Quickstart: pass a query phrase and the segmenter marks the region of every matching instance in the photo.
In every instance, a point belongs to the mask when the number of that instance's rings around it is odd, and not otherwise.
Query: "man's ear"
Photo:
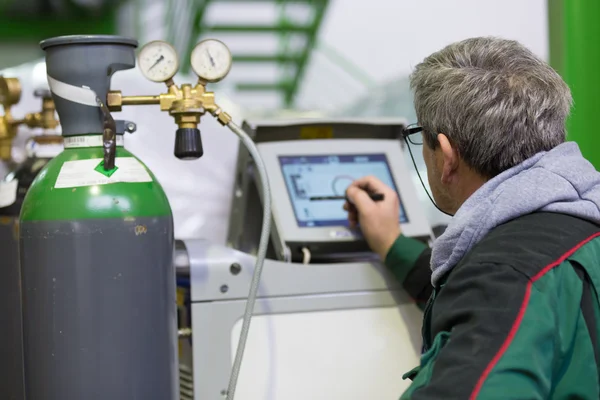
[[[441,155],[442,157],[441,180],[443,184],[447,184],[451,183],[458,169],[459,165],[459,157],[458,153],[452,146],[449,140],[446,135],[442,134],[438,134],[437,138],[440,148]]]

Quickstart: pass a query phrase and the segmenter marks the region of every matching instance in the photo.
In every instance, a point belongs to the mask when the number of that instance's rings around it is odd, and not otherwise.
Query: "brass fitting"
[[[203,83],[199,83],[194,86],[188,84],[184,84],[179,87],[171,80],[167,82],[168,92],[154,96],[123,96],[121,91],[110,91],[107,96],[107,105],[110,111],[122,111],[122,106],[133,105],[148,105],[152,104],[160,106],[161,111],[168,111],[175,121],[179,128],[196,128],[199,123],[202,116],[207,112],[212,113],[224,126],[231,121],[231,117],[220,108],[215,102],[213,92],[207,92]]]
[[[12,140],[10,139],[6,139],[2,138],[1,140],[0,138],[0,160],[4,161],[8,161],[11,159],[12,151]]]
[[[0,116],[0,160],[7,161],[11,159],[12,139],[16,136],[18,124],[15,124],[11,111],[11,107],[18,103],[21,97],[21,86],[19,80],[16,78],[6,78],[0,75],[0,104],[2,104],[4,111],[4,115]]]
[[[0,159],[6,161],[10,160],[11,156],[12,142],[18,131],[19,125],[25,125],[31,128],[56,129],[59,123],[55,116],[55,106],[52,98],[50,92],[46,90],[36,91],[34,96],[42,98],[42,110],[38,112],[26,114],[24,118],[20,120],[15,119],[12,115],[11,108],[19,102],[21,97],[21,86],[17,78],[7,78],[0,75],[0,102],[4,109],[4,115],[0,116]]]
[[[20,83],[17,78],[6,78],[0,75],[0,102],[5,108],[9,108],[16,104],[20,101],[22,91]]]
[[[36,94],[41,93],[37,96],[42,98],[42,108],[41,112],[31,113],[26,114],[23,123],[31,128],[41,128],[50,130],[54,129],[59,125],[59,121],[55,118],[55,111],[56,111],[54,102],[49,91],[45,91],[41,92],[36,92]]]
[[[232,119],[230,115],[224,111],[219,107],[220,108],[218,108],[212,112],[212,115],[216,117],[219,122],[224,126],[228,125],[230,123]]]

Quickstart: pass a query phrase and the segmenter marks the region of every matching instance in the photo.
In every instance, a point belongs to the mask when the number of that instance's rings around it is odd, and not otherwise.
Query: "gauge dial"
[[[191,64],[194,71],[201,79],[207,82],[217,82],[224,78],[229,73],[232,63],[232,56],[227,46],[221,41],[213,39],[208,39],[197,44],[193,50],[191,56]]]
[[[161,41],[154,41],[145,45],[140,51],[138,57],[138,63],[142,73],[148,79],[155,82],[165,82],[172,78],[177,72],[179,67],[178,60],[178,56],[176,50],[168,43]]]

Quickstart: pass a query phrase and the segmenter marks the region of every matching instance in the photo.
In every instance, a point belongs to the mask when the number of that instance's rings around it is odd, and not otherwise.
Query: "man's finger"
[[[354,228],[357,226],[358,222],[358,215],[356,207],[347,202],[345,202],[342,208],[348,212],[348,218],[349,226],[350,228]]]
[[[371,199],[365,190],[358,188],[354,186],[349,186],[346,192],[346,195],[352,204],[356,207],[359,212],[366,212],[370,208],[375,206],[375,203]]]
[[[356,211],[350,211],[348,214],[348,219],[350,227],[353,228],[357,226],[358,222],[358,215]]]

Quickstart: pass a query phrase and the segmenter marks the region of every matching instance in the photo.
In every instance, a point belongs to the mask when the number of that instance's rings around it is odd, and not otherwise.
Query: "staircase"
[[[168,0],[166,20],[169,43],[173,43],[182,56],[182,60],[189,60],[193,47],[201,38],[209,36],[216,37],[227,35],[227,44],[234,43],[236,37],[244,39],[268,36],[278,41],[278,49],[274,54],[232,50],[234,65],[243,64],[270,67],[274,65],[280,68],[280,77],[274,81],[239,81],[236,86],[237,91],[254,92],[272,92],[279,93],[286,107],[293,106],[295,98],[307,68],[307,63],[315,47],[317,35],[330,0],[295,0],[291,1],[277,0]],[[276,12],[277,18],[270,23],[262,24],[253,23],[252,20],[223,23],[215,23],[211,17],[211,8],[218,7],[224,10],[235,10],[236,6],[246,9],[253,4],[264,8],[267,3],[271,9],[268,13]],[[303,14],[308,15],[307,21],[299,22],[292,18],[291,8],[294,15]],[[182,72],[186,73],[189,69],[189,62],[182,62]]]

